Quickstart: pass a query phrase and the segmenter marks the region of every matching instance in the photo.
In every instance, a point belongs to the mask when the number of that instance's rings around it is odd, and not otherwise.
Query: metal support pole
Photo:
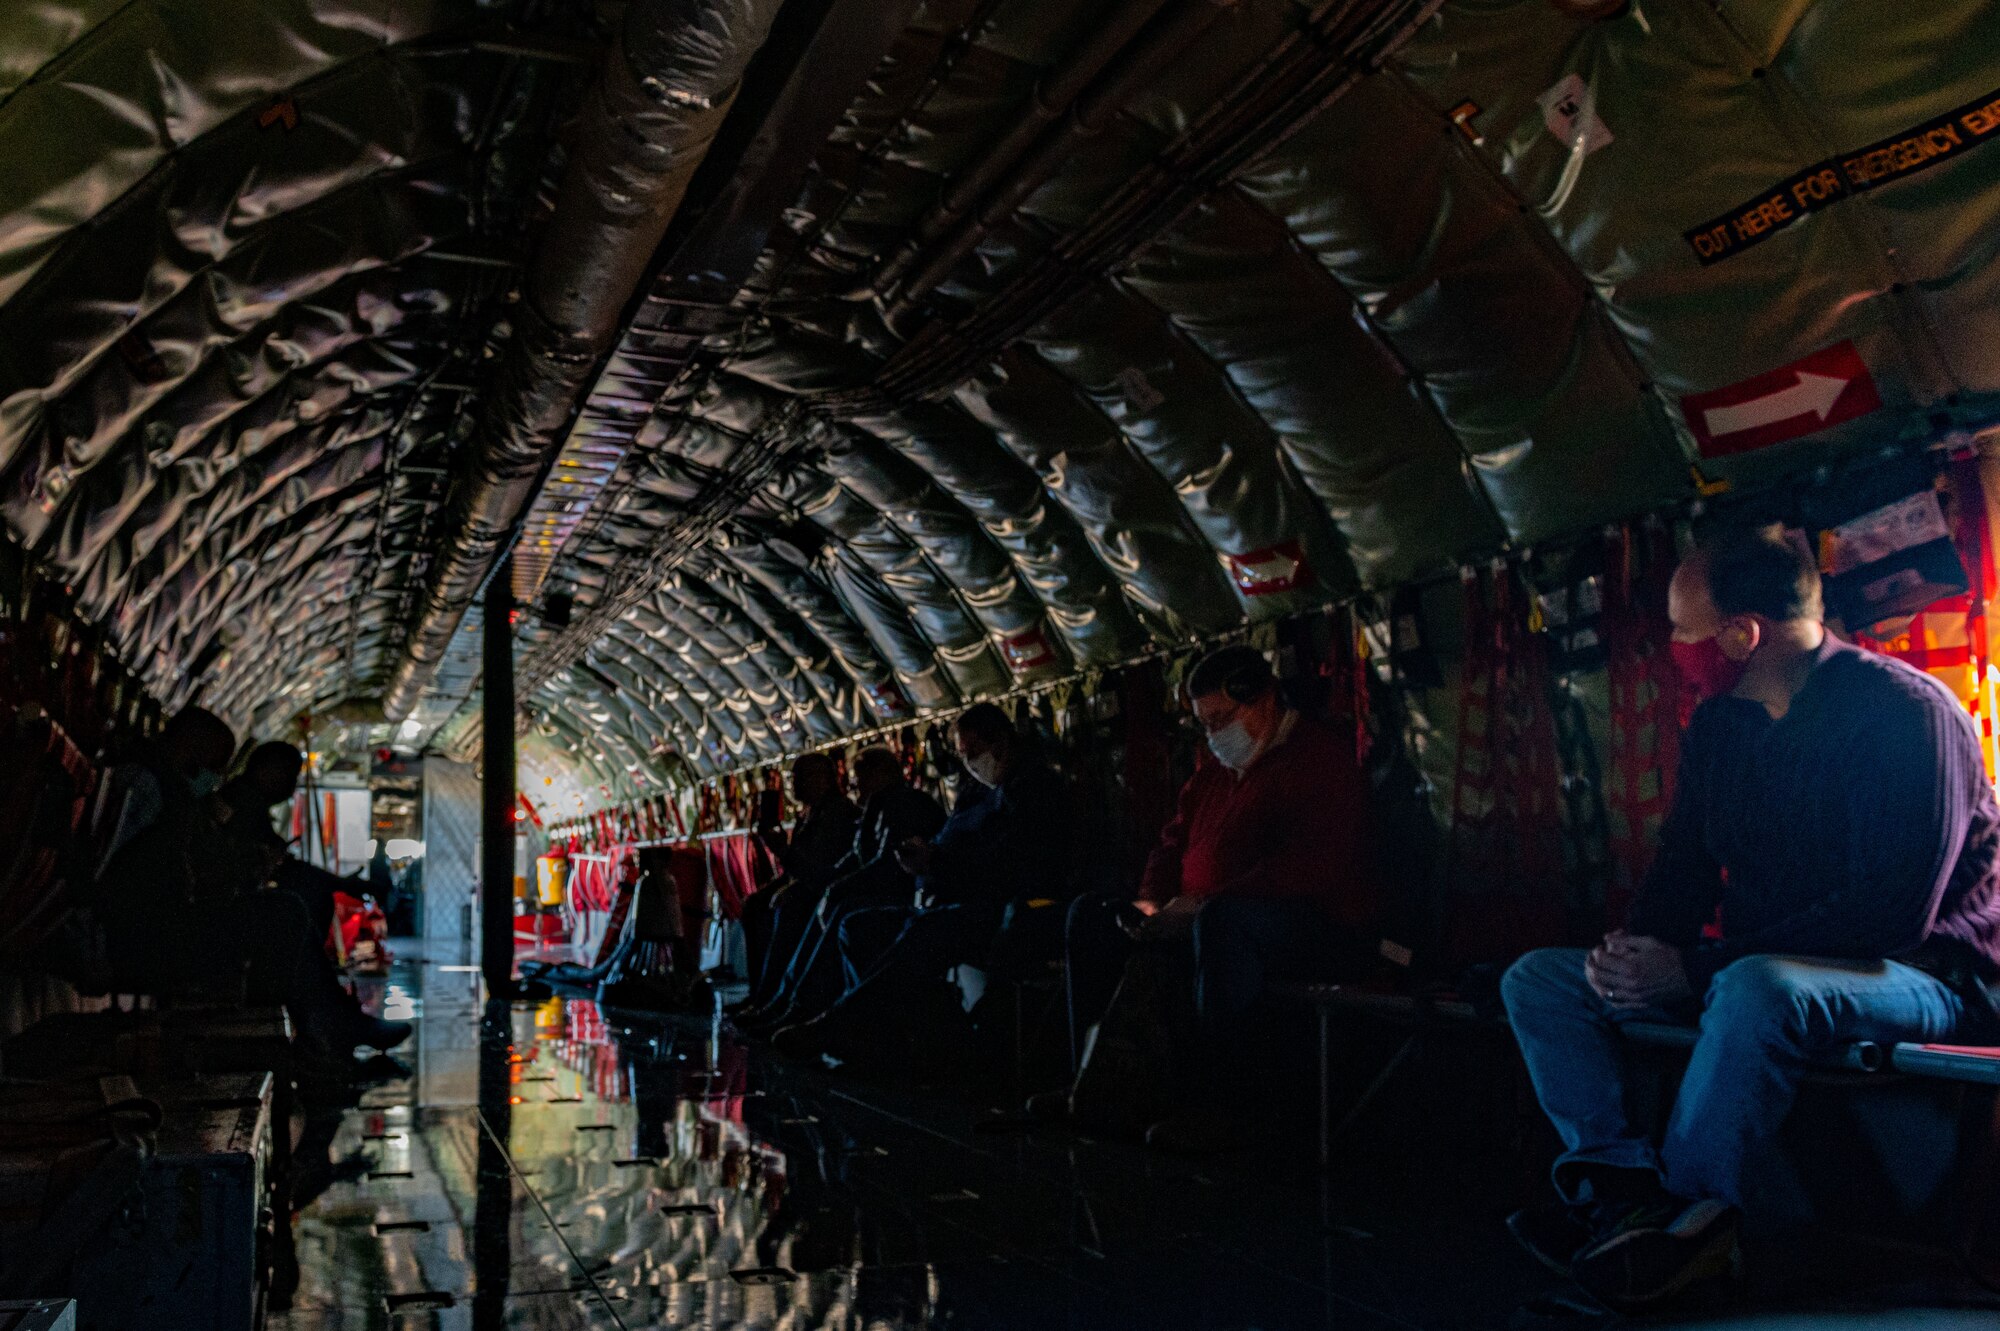
[[[1331,1164],[1331,1080],[1330,1069],[1331,1049],[1330,1012],[1326,1003],[1319,1003],[1317,1015],[1318,1039],[1319,1104],[1318,1125],[1319,1130],[1318,1159],[1323,1176]]]
[[[514,1258],[511,1236],[516,1226],[516,1176],[509,1152],[513,1085],[511,1013],[507,1000],[489,999],[481,1020],[477,1066],[478,1118],[472,1247],[475,1279],[471,1320],[473,1331],[505,1331]]]
[[[504,559],[489,578],[484,600],[482,737],[483,747],[481,885],[481,966],[490,996],[511,997],[514,953],[514,906],[516,773],[514,659],[512,625],[511,559]]]

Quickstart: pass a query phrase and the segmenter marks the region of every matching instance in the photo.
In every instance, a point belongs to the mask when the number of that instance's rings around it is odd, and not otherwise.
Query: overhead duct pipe
[[[1169,0],[1124,0],[1107,22],[1098,27],[1083,44],[1066,59],[1036,81],[1024,113],[984,155],[955,179],[940,201],[920,221],[912,238],[881,268],[860,295],[891,291],[924,251],[959,225],[1031,147],[1046,128],[1064,114],[1089,85],[1137,35]]]
[[[892,327],[995,227],[1005,222],[1039,187],[1060,171],[1087,139],[1102,131],[1114,115],[1188,50],[1220,17],[1236,7],[1240,0],[1182,0],[1178,6],[1127,50],[1104,52],[1101,78],[1073,101],[1060,124],[1030,116],[1026,123],[1040,136],[1017,166],[996,152],[972,172],[981,181],[997,182],[972,213],[970,200],[958,204],[958,218],[939,243],[922,252],[902,252],[885,279],[910,271],[911,275],[894,291],[886,280],[874,284],[878,296],[891,298],[885,316]],[[955,190],[946,203],[955,203],[965,191]],[[1013,148],[1017,135],[1010,134],[1003,142]],[[1028,145],[1024,136],[1016,152]]]
[[[622,35],[585,102],[552,217],[528,271],[510,342],[486,390],[476,432],[455,466],[444,545],[433,563],[407,644],[384,692],[383,707],[390,720],[404,719],[417,705],[470,604],[528,506],[548,460],[590,379],[618,332],[619,321],[739,89],[744,72],[766,38],[782,0],[637,0],[628,11]]]

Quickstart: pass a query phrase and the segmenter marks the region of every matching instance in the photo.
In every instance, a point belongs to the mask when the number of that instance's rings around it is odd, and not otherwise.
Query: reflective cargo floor
[[[916,1328],[1467,1328],[1604,1323],[1565,1301],[1556,1285],[1511,1248],[1489,1205],[1414,1207],[1394,1184],[1334,1200],[1323,1194],[1307,1152],[1276,1144],[1206,1166],[1052,1129],[1008,1137],[979,1134],[975,1108],[941,1092],[878,1086],[749,1051],[709,1024],[604,1014],[583,1000],[481,1008],[473,970],[420,957],[405,943],[389,979],[371,986],[387,1015],[415,1017],[410,1079],[378,1088],[344,1118],[333,1150],[350,1168],[298,1221],[302,1289],[275,1331],[375,1328],[835,1328],[876,1331]],[[1777,1327],[1996,1326],[2000,1317],[1965,1307],[1967,1291],[1919,1280],[1916,1263],[1902,1285],[1824,1297],[1808,1320],[1720,1314],[1705,1321]],[[1871,1309],[1941,1301],[1961,1308],[1885,1316]]]

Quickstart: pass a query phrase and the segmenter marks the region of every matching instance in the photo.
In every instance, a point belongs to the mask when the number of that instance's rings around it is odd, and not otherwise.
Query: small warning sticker
[[[300,115],[296,101],[290,94],[275,97],[259,114],[256,122],[261,129],[269,129],[280,125],[287,133],[296,129],[300,122]]]
[[[1258,597],[1289,592],[1308,586],[1314,581],[1314,575],[1297,540],[1287,540],[1271,547],[1242,554],[1224,554],[1222,558],[1237,589],[1246,597]]]
[[[1475,101],[1467,99],[1454,106],[1449,113],[1450,120],[1474,146],[1484,145],[1484,136],[1472,122],[1483,112],[1481,106]]]
[[[884,680],[867,683],[864,687],[864,692],[877,716],[883,718],[899,716],[908,711],[908,703],[903,693],[893,681]]]
[[[1683,416],[1704,457],[1718,457],[1749,451],[1799,437],[1878,410],[1883,404],[1870,372],[1850,340],[1841,342],[1777,369],[1725,387],[1682,397]]]
[[[1036,627],[1015,634],[1004,636],[1001,640],[1002,652],[1011,670],[1020,673],[1056,663],[1057,657],[1041,627]]]
[[[1117,382],[1121,392],[1135,411],[1142,414],[1150,412],[1165,402],[1165,396],[1153,384],[1143,370],[1135,366],[1123,369],[1117,376]]]
[[[1612,143],[1614,138],[1609,128],[1596,113],[1592,91],[1580,75],[1571,72],[1538,97],[1548,132],[1568,147],[1574,156],[1586,156]]]

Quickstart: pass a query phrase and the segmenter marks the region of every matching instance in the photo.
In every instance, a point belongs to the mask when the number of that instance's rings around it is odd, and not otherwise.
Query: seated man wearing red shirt
[[[1105,1013],[1135,944],[1192,940],[1195,1009],[1206,1067],[1218,1068],[1225,1050],[1239,1062],[1251,1015],[1272,982],[1338,974],[1364,963],[1379,942],[1379,897],[1369,796],[1351,746],[1328,727],[1288,707],[1262,654],[1247,645],[1222,648],[1196,664],[1186,687],[1209,748],[1178,795],[1177,810],[1148,861],[1136,901],[1103,896],[1081,898],[1071,910],[1068,935],[1072,1036],[1080,1049],[1082,1033]],[[1213,1133],[1174,1131],[1171,1119],[1148,1135],[1161,1145],[1184,1145]]]

